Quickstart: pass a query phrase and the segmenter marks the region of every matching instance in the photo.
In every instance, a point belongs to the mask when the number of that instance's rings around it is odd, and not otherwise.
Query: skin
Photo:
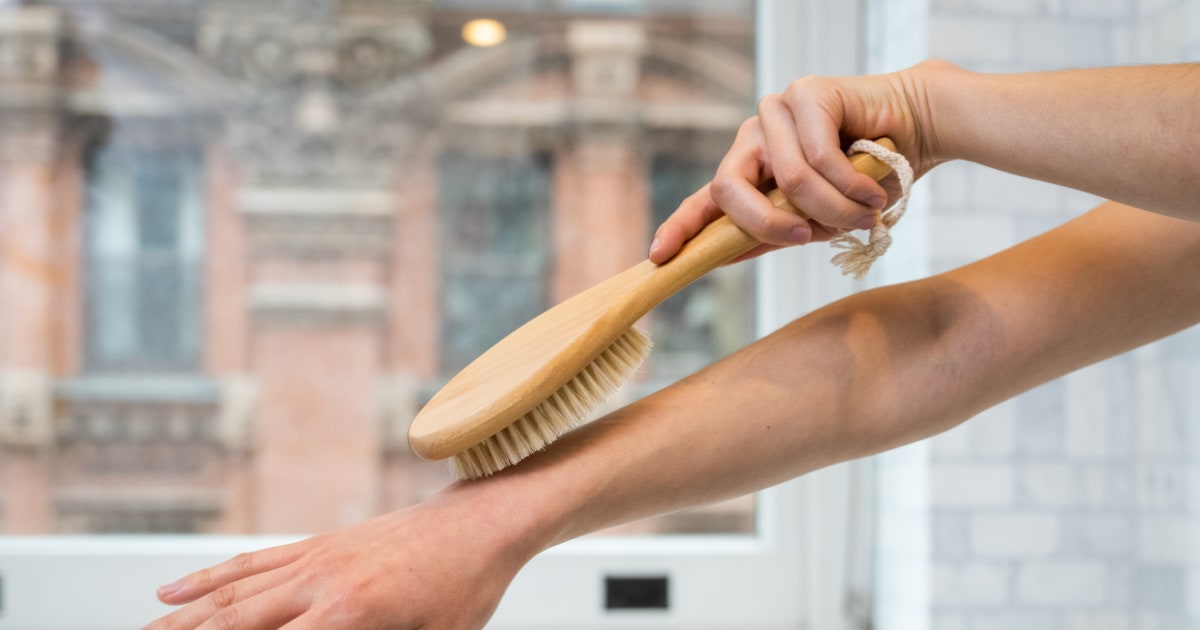
[[[674,255],[680,245],[723,212],[765,244],[755,255],[774,248],[830,238],[834,230],[869,227],[873,213],[895,192],[854,171],[842,150],[857,138],[891,137],[912,165],[917,179],[942,162],[960,159],[1093,193],[1106,198],[1176,217],[1196,220],[1200,214],[1194,201],[1200,162],[1191,157],[1194,139],[1200,136],[1200,64],[1128,67],[1004,75],[976,74],[940,61],[930,61],[901,72],[875,76],[841,78],[807,77],[793,82],[783,93],[766,96],[760,103],[758,115],[745,121],[711,183],[684,201],[677,212],[657,230],[649,258],[661,264]],[[807,221],[773,207],[758,190],[774,183],[813,220]]]
[[[482,628],[520,567],[544,548],[611,525],[750,492],[840,461],[879,452],[944,431],[988,407],[1060,375],[1200,322],[1200,285],[1189,270],[1200,267],[1200,210],[1196,166],[1185,159],[1183,140],[1200,132],[1194,101],[1200,80],[1195,66],[1005,76],[978,76],[938,62],[883,77],[799,80],[783,94],[765,99],[758,116],[746,122],[715,178],[661,227],[651,256],[664,261],[724,206],[738,224],[774,247],[820,238],[872,211],[886,190],[847,171],[839,137],[892,137],[920,174],[949,159],[967,159],[1104,194],[1154,211],[1109,202],[1050,232],[971,265],[923,280],[859,293],[807,315],[719,363],[564,437],[547,450],[485,481],[454,484],[425,503],[293,544],[238,556],[159,589],[162,602],[185,605],[146,627],[152,630],[181,629],[323,628],[464,630]],[[773,211],[757,191],[775,180],[814,223]],[[1113,116],[1136,129],[1115,129]]]

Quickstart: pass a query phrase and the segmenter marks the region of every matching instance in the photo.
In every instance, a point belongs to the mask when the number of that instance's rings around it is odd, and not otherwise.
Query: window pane
[[[447,465],[418,461],[406,447],[407,424],[438,387],[496,340],[550,306],[644,259],[654,227],[708,177],[753,106],[753,2],[323,2],[62,0],[0,7],[0,93],[21,97],[0,100],[0,499],[1,533],[304,533],[345,525],[421,500],[448,482]],[[646,394],[749,341],[752,301],[749,266],[716,272],[653,313],[645,322],[661,346],[619,401]],[[754,502],[749,500],[625,528],[627,532],[753,532]],[[480,34],[463,26],[480,17],[503,25]]]
[[[183,247],[185,230],[194,231],[193,239],[202,239],[198,216],[203,194],[194,183],[200,175],[200,165],[194,153],[159,147],[129,146],[130,135],[117,127],[84,154],[84,219],[82,224],[85,307],[83,315],[88,371],[197,370],[201,345],[199,319],[195,317],[202,300],[200,251]]]
[[[501,338],[549,306],[546,277],[550,260],[549,235],[550,207],[549,166],[546,156],[536,155],[479,156],[455,152],[441,157],[438,173],[440,200],[438,212],[442,297],[441,355],[443,375],[448,379]]]

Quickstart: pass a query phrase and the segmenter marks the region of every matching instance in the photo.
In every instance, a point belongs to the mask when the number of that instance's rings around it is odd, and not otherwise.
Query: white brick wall
[[[1126,611],[1115,611],[1068,613],[1064,619],[1063,630],[1133,630],[1131,615]]]
[[[1109,581],[1109,571],[1104,563],[1092,560],[1064,561],[1033,561],[1020,564],[1017,570],[1016,587],[1017,603],[1038,606],[1059,606],[1068,605],[1098,606],[1105,603]]]
[[[975,556],[1000,558],[1035,557],[1048,557],[1060,548],[1062,539],[1062,519],[1050,512],[1015,512],[1009,511],[993,513],[978,511],[970,520],[970,553]]]
[[[1126,508],[1131,507],[1133,488],[1132,480],[1125,477],[1125,471],[1116,470],[1105,464],[1070,464],[1054,458],[1041,461],[1025,463],[1016,468],[1014,474],[1021,504],[1041,509],[1060,511],[1065,509]]]
[[[933,582],[933,595],[936,600],[950,606],[1001,606],[1011,603],[1012,568],[1006,565],[977,563],[961,564],[940,564],[935,564],[932,576]]]
[[[934,630],[1200,630],[1200,327],[1149,347],[1093,366],[999,406],[930,441],[931,624]],[[929,40],[919,52],[981,71],[1011,71],[1200,59],[1200,0],[924,0]],[[940,166],[925,181],[930,267],[936,272],[986,256],[1077,216],[1101,201],[1094,196],[960,162]],[[886,0],[889,15],[902,14],[905,0]],[[875,42],[871,50],[905,53]],[[888,59],[875,59],[876,66],[889,66]]]
[[[933,504],[942,507],[1005,507],[1014,505],[1015,489],[1015,477],[1013,465],[1005,463],[1001,464],[981,464],[946,464],[935,468],[936,475],[931,479]]]

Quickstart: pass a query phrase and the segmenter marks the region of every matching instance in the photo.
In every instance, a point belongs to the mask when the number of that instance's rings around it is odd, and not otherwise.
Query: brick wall
[[[921,623],[937,630],[1025,629],[1162,630],[1200,628],[1200,327],[1054,381],[990,410],[920,447],[928,464],[928,571],[927,612]],[[874,70],[888,70],[924,57],[942,57],[974,70],[999,72],[1200,59],[1200,3],[1190,0],[915,0],[904,3],[872,1],[873,17],[917,26],[920,39],[885,27],[874,30],[888,41],[870,42]],[[1098,203],[1091,196],[970,164],[952,163],[931,173],[921,191],[927,242],[923,272],[938,272],[987,255],[1063,222]],[[888,582],[905,578],[894,568],[879,578],[883,592],[892,593]],[[878,627],[918,627],[880,618]],[[884,533],[892,516],[884,506],[880,518]],[[881,475],[890,474],[887,458],[881,460]]]

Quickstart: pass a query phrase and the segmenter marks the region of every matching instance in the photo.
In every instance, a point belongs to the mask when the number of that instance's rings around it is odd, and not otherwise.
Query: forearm
[[[1195,160],[1195,140],[1200,134],[1200,64],[1104,68],[1021,74],[979,74],[950,69],[931,73],[922,88],[926,93],[925,126],[937,153],[944,159],[966,159],[1020,175],[1060,184],[1157,212],[1185,218],[1200,219],[1200,207],[1193,203],[1200,189],[1200,161]]]
[[[752,491],[833,463],[881,451],[940,432],[987,407],[1058,375],[1173,332],[1200,319],[1200,288],[1185,270],[1200,266],[1200,226],[1111,205],[1040,238],[976,264],[935,278],[861,293],[813,313],[690,378],[566,436],[544,452],[482,484],[524,516],[515,528],[542,547],[614,524]]]

